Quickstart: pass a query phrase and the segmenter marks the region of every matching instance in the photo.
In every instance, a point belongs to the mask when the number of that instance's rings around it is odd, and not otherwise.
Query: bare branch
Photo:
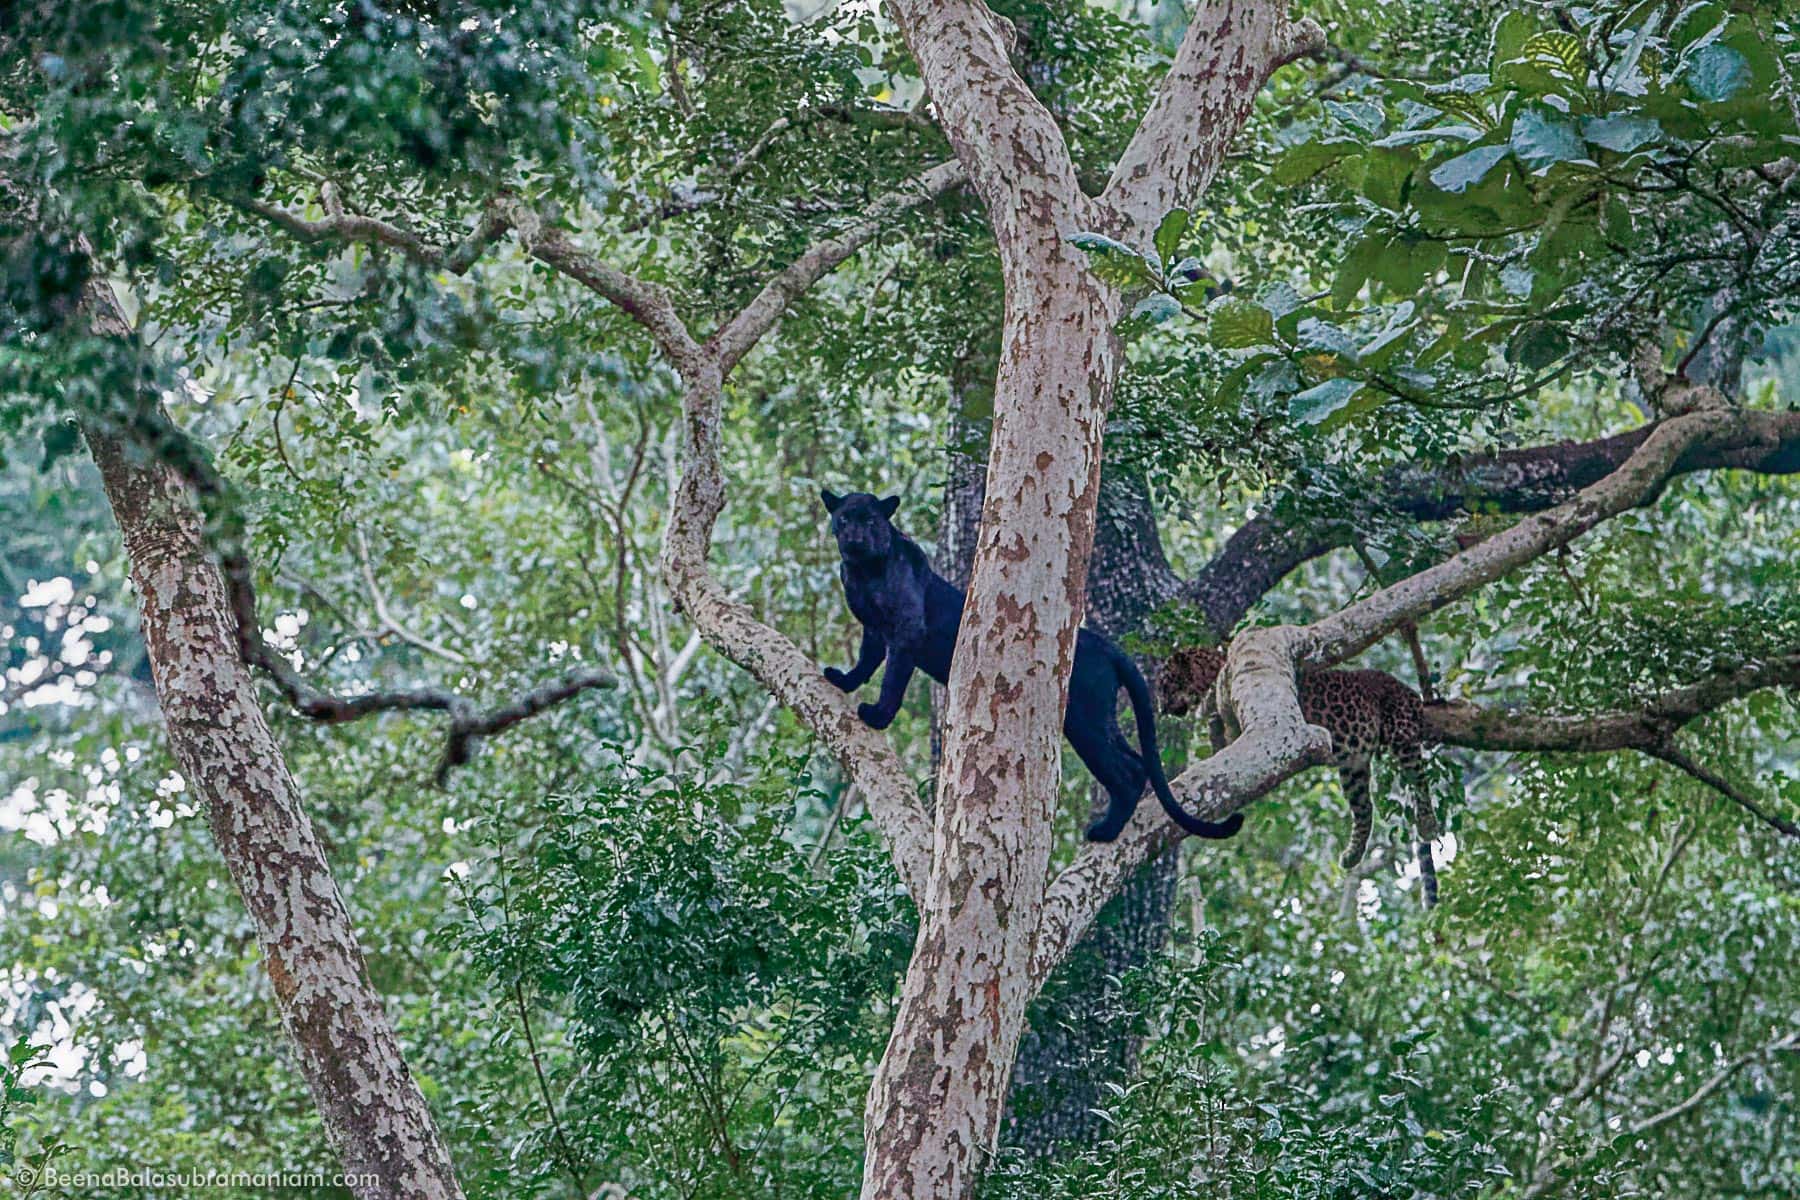
[[[384,245],[397,250],[418,264],[460,275],[465,274],[494,242],[504,235],[507,227],[498,205],[490,205],[464,239],[451,246],[437,246],[409,230],[387,221],[345,211],[329,184],[321,195],[328,214],[323,220],[312,221],[265,201],[250,200],[240,207],[273,223],[305,241],[330,241]]]
[[[1620,468],[1566,503],[1529,518],[1446,561],[1399,582],[1308,627],[1308,644],[1300,660],[1307,666],[1329,666],[1353,656],[1405,623],[1445,606],[1546,553],[1571,542],[1599,524],[1636,505],[1659,489],[1683,454],[1697,445],[1742,440],[1745,431],[1739,415],[1721,407],[1678,416],[1658,425]]]
[[[562,232],[547,227],[540,215],[513,196],[503,194],[491,202],[468,237],[453,247],[437,246],[393,222],[345,212],[333,200],[325,218],[313,222],[267,202],[251,201],[241,206],[306,241],[328,240],[389,246],[424,266],[464,274],[475,264],[487,247],[513,229],[527,253],[626,311],[647,328],[663,351],[679,367],[694,360],[700,349],[677,313],[667,289],[624,273],[570,242]]]
[[[728,373],[756,342],[778,323],[788,306],[824,276],[885,230],[896,216],[930,201],[966,181],[967,175],[959,162],[949,161],[936,165],[871,204],[849,228],[815,243],[765,285],[757,295],[709,340],[708,346],[718,357],[721,373]]]
[[[1800,647],[1768,659],[1756,661],[1650,697],[1629,709],[1583,714],[1543,714],[1510,709],[1492,709],[1461,701],[1425,708],[1427,730],[1438,742],[1481,750],[1598,752],[1631,749],[1650,751],[1694,719],[1736,699],[1769,687],[1800,687]]]
[[[1698,761],[1677,746],[1671,740],[1654,747],[1645,748],[1645,753],[1675,767],[1724,796],[1779,832],[1791,837],[1800,838],[1800,827],[1785,819],[1767,812],[1746,792],[1724,776]]]
[[[1553,506],[1616,470],[1646,440],[1654,426],[1645,427],[1586,442],[1565,442],[1473,456],[1437,468],[1404,467],[1386,474],[1377,482],[1367,509],[1428,521],[1448,520],[1466,511],[1537,512]],[[1301,564],[1351,543],[1356,532],[1354,519],[1320,519],[1277,504],[1255,515],[1231,535],[1219,552],[1180,591],[1202,609],[1212,633],[1222,638],[1238,624],[1258,600]],[[1695,446],[1678,459],[1669,477],[1701,471],[1735,469],[1771,474],[1800,474],[1800,412],[1745,410],[1738,415],[1745,435],[1741,440]]]
[[[1244,732],[1227,746],[1170,782],[1175,798],[1203,820],[1218,821],[1260,797],[1298,772],[1326,761],[1332,745],[1329,731],[1307,723],[1300,710],[1294,661],[1303,644],[1305,631],[1286,626],[1248,630],[1235,641],[1221,681],[1227,688]],[[1085,932],[1101,908],[1130,874],[1186,835],[1156,807],[1142,803],[1118,842],[1086,843],[1048,889],[1032,965],[1032,979],[1040,984]]]
[[[1233,643],[1219,682],[1222,712],[1236,718],[1243,732],[1234,742],[1172,782],[1176,795],[1203,819],[1216,821],[1262,795],[1298,771],[1322,761],[1331,744],[1328,732],[1305,723],[1298,702],[1296,672],[1303,666],[1329,666],[1356,653],[1411,620],[1462,597],[1633,506],[1658,489],[1683,454],[1698,446],[1731,444],[1745,437],[1741,414],[1718,408],[1678,416],[1655,427],[1619,468],[1562,505],[1532,517],[1441,564],[1388,587],[1311,626],[1249,629]],[[1117,843],[1087,845],[1049,889],[1033,969],[1052,969],[1128,873],[1182,836],[1171,823],[1141,810]]]
[[[445,757],[436,774],[441,782],[449,768],[468,761],[472,739],[499,731],[590,689],[616,687],[616,680],[609,672],[581,667],[485,713],[458,693],[434,686],[370,691],[346,697],[315,689],[262,637],[252,570],[244,548],[244,524],[229,485],[193,440],[156,407],[140,407],[130,426],[90,421],[91,429],[100,436],[122,440],[173,470],[191,489],[214,531],[215,551],[236,626],[235,632],[240,658],[263,671],[299,715],[322,724],[339,724],[381,712],[438,711],[452,716]]]
[[[1633,1122],[1626,1131],[1626,1136],[1640,1136],[1686,1116],[1696,1110],[1745,1067],[1780,1053],[1791,1053],[1800,1048],[1800,1034],[1788,1034],[1765,1046],[1742,1055],[1724,1064],[1681,1101],[1667,1108]],[[1598,1156],[1601,1147],[1597,1146],[1580,1156],[1551,1159],[1543,1163],[1534,1174],[1529,1184],[1520,1194],[1522,1200],[1533,1200],[1547,1194],[1555,1184],[1557,1171],[1580,1168]],[[1604,1145],[1612,1145],[1615,1139],[1609,1137]]]
[[[395,618],[388,606],[385,595],[375,574],[366,537],[360,528],[354,531],[365,583],[380,626],[375,632],[377,636],[384,632],[392,634],[407,644],[460,666],[469,666],[467,657],[441,643],[410,630]]]
[[[507,200],[500,209],[528,254],[591,290],[633,317],[651,333],[659,348],[684,376],[698,367],[703,351],[676,310],[671,294],[664,286],[631,276],[571,242],[563,232],[547,227],[539,214],[516,200]]]

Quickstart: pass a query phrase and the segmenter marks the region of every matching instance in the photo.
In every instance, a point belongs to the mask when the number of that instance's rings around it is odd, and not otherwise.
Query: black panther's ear
[[[896,514],[902,499],[896,495],[878,501],[877,508],[884,517],[891,519]]]
[[[821,489],[821,496],[823,504],[828,512],[833,513],[841,506],[844,498],[827,489]]]

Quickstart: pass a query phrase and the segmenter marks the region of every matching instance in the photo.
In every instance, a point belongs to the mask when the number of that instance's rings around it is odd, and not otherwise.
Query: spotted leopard
[[[1336,766],[1352,818],[1351,837],[1339,860],[1346,870],[1362,861],[1371,831],[1370,760],[1382,752],[1393,758],[1412,797],[1422,879],[1427,905],[1436,903],[1437,882],[1429,845],[1439,836],[1438,822],[1423,777],[1424,714],[1419,695],[1389,674],[1370,670],[1329,670],[1303,676],[1298,694],[1304,719],[1329,731],[1334,745],[1328,764]],[[1166,661],[1157,684],[1165,713],[1180,716],[1197,709],[1209,717],[1209,729],[1215,750],[1224,746],[1225,730],[1214,703],[1214,686],[1226,656],[1220,648],[1200,647],[1179,650]]]

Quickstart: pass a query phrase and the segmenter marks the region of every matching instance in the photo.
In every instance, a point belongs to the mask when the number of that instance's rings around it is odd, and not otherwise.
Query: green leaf
[[[1702,100],[1715,103],[1727,101],[1748,86],[1753,77],[1748,60],[1738,51],[1730,46],[1714,43],[1701,48],[1688,63],[1685,75],[1688,86]]]
[[[1552,69],[1560,70],[1578,82],[1585,79],[1585,62],[1581,39],[1574,34],[1562,31],[1539,33],[1526,40],[1521,56],[1528,61]]]
[[[1277,160],[1270,174],[1272,181],[1281,186],[1296,186],[1310,179],[1338,160],[1361,149],[1358,143],[1350,141],[1310,142],[1291,148]]]
[[[1306,318],[1299,323],[1296,333],[1296,343],[1300,349],[1329,353],[1352,363],[1357,361],[1358,355],[1354,339],[1348,331],[1337,325],[1317,318]]]
[[[1484,131],[1493,128],[1494,122],[1487,103],[1479,96],[1449,87],[1433,89],[1427,96],[1425,101],[1444,112],[1462,116]]]
[[[1483,131],[1471,125],[1457,124],[1436,126],[1420,129],[1405,130],[1390,134],[1372,143],[1372,148],[1403,148],[1441,140],[1450,140],[1468,142],[1478,139]]]
[[[1210,339],[1215,346],[1224,349],[1240,349],[1274,343],[1274,316],[1269,310],[1254,302],[1230,298],[1209,314]]]
[[[1534,18],[1524,11],[1513,9],[1504,13],[1497,21],[1492,34],[1490,70],[1496,77],[1500,74],[1501,66],[1522,56],[1527,43],[1536,31],[1537,24]]]
[[[1540,371],[1557,364],[1569,350],[1568,336],[1559,326],[1545,322],[1534,322],[1521,326],[1508,345],[1507,354],[1509,359],[1533,371]]]
[[[1511,147],[1521,160],[1537,174],[1560,162],[1586,161],[1586,146],[1572,121],[1548,115],[1534,108],[1522,111],[1514,122],[1511,138]]]
[[[1430,176],[1432,183],[1447,192],[1460,193],[1483,179],[1509,152],[1509,147],[1504,145],[1489,145],[1480,147],[1446,161],[1432,170]]]
[[[1295,394],[1289,400],[1289,412],[1292,419],[1308,425],[1318,425],[1347,405],[1364,386],[1361,380],[1350,378],[1334,378]]]
[[[1161,324],[1182,312],[1182,305],[1172,296],[1163,292],[1154,292],[1138,301],[1131,311],[1129,320],[1146,325],[1156,325]]]
[[[1339,310],[1348,309],[1353,305],[1364,284],[1372,274],[1387,246],[1386,238],[1366,234],[1353,244],[1340,262],[1332,284],[1332,302]]]
[[[1366,101],[1347,102],[1327,101],[1323,104],[1326,111],[1343,124],[1367,134],[1378,134],[1385,124],[1386,116],[1380,105]]]
[[[1154,243],[1157,253],[1165,263],[1175,259],[1182,240],[1190,226],[1190,214],[1185,208],[1175,208],[1166,213],[1154,234]]]
[[[1090,259],[1090,268],[1096,276],[1115,287],[1128,288],[1143,286],[1155,286],[1160,283],[1161,263],[1150,263],[1145,257],[1124,244],[1102,234],[1089,231],[1080,231],[1070,236],[1069,241],[1087,253]]]
[[[1605,117],[1592,117],[1584,119],[1581,124],[1582,135],[1591,144],[1614,152],[1628,153],[1648,143],[1660,140],[1664,134],[1660,124],[1655,118],[1619,114]]]

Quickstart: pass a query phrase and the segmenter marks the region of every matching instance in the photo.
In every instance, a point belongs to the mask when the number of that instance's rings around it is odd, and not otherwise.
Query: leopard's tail
[[[1173,795],[1161,764],[1155,726],[1154,705],[1147,681],[1128,655],[1116,650],[1119,674],[1132,706],[1136,720],[1141,755],[1152,787],[1169,816],[1188,833],[1211,839],[1226,839],[1235,835],[1243,823],[1242,813],[1234,813],[1222,822],[1210,822],[1199,819],[1182,808]]]

